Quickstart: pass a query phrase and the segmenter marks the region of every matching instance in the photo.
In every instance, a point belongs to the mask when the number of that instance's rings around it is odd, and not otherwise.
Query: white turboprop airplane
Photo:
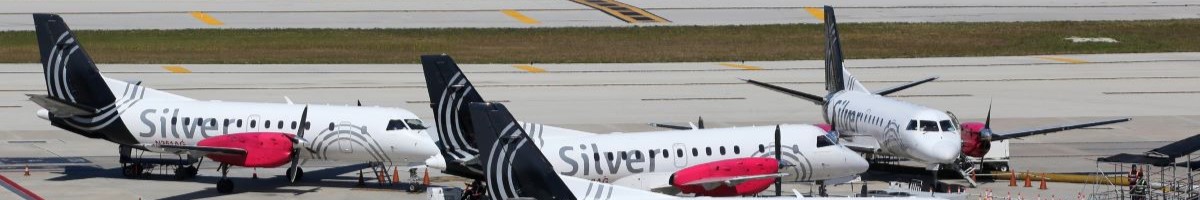
[[[887,97],[886,95],[937,79],[933,77],[882,90],[874,93],[868,90],[843,67],[843,58],[833,9],[825,5],[826,50],[825,64],[827,96],[823,97],[753,80],[745,79],[749,83],[804,99],[823,106],[825,122],[830,123],[832,135],[848,140],[844,145],[861,152],[894,156],[911,159],[927,164],[927,169],[936,170],[942,165],[951,164],[966,177],[968,168],[960,167],[965,163],[965,156],[982,157],[989,150],[991,142],[1068,130],[1128,121],[1128,118],[1106,120],[1003,133],[993,133],[990,128],[990,107],[985,122],[969,122],[960,124],[951,113]]]
[[[757,197],[729,197],[725,198],[691,197],[679,197],[616,185],[592,181],[552,172],[555,168],[538,148],[537,141],[531,138],[502,104],[492,103],[470,102],[469,109],[475,135],[474,142],[480,148],[478,161],[482,164],[488,198],[497,200],[506,199],[536,199],[540,200],[563,199],[664,199],[720,199],[724,200],[777,199],[855,200],[925,200],[938,198],[912,197],[804,197],[793,189],[797,196]]]
[[[522,123],[532,134],[535,144],[541,148],[559,174],[632,187],[669,193],[697,191],[680,191],[670,185],[674,173],[697,164],[737,158],[758,157],[772,157],[775,152],[774,126],[721,128],[604,134],[596,134],[530,123]],[[422,60],[438,132],[438,144],[442,151],[441,155],[426,162],[431,166],[444,169],[445,173],[471,178],[482,177],[476,157],[480,150],[470,142],[473,137],[467,105],[472,102],[483,102],[483,99],[460,69],[448,55],[425,55]],[[867,170],[868,163],[855,152],[837,144],[825,135],[825,130],[811,125],[781,125],[782,161],[791,166],[780,171],[789,174],[784,181],[817,181],[834,184],[851,180]],[[701,195],[732,195],[708,190],[713,193],[700,192]],[[731,137],[739,138],[734,140],[724,139]]]
[[[36,114],[55,126],[87,137],[107,140],[121,145],[123,149],[134,148],[147,151],[187,155],[189,159],[179,162],[175,171],[177,179],[196,176],[196,161],[205,156],[220,163],[222,178],[217,185],[218,192],[229,193],[233,188],[233,182],[225,177],[230,166],[259,167],[278,167],[291,162],[287,177],[294,182],[304,174],[298,165],[305,159],[331,160],[412,166],[417,165],[439,152],[418,117],[407,110],[394,108],[306,105],[260,103],[209,101],[201,101],[144,87],[139,83],[128,83],[103,76],[60,16],[51,14],[33,14],[46,83],[47,95],[29,94],[30,100],[44,108]],[[141,174],[147,163],[126,163],[122,157],[123,170],[128,177]]]

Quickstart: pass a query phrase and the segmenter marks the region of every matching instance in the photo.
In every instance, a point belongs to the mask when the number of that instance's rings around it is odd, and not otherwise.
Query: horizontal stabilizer
[[[895,86],[891,88],[887,88],[876,92],[877,95],[886,96],[892,93],[893,93],[906,89],[910,88],[914,86],[933,81],[939,78],[940,77],[934,76],[933,77],[929,77],[924,79],[915,81],[901,85]]]
[[[1008,139],[1012,139],[1041,134],[1045,134],[1075,129],[1104,125],[1129,121],[1132,119],[1130,118],[1122,118],[1118,119],[1114,119],[1097,121],[1082,123],[1065,125],[1021,131],[1008,133],[997,133],[992,136],[992,141],[999,141]]]
[[[46,95],[34,94],[26,94],[30,98],[29,100],[46,109],[49,113],[51,117],[62,118],[76,116],[81,116],[94,115],[97,111],[97,109],[82,105],[69,102]]]
[[[741,79],[751,84],[769,89],[775,91],[802,98],[810,101],[816,104],[821,105],[825,104],[825,100],[823,97],[794,90],[771,84],[757,81],[750,79]]]

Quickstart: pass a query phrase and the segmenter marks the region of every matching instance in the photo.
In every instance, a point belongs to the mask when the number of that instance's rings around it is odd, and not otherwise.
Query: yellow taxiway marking
[[[545,72],[545,69],[540,68],[532,66],[533,65],[520,64],[522,65],[513,65],[513,67],[519,69],[532,73],[540,73]]]
[[[202,22],[209,25],[215,26],[219,26],[224,25],[224,23],[205,13],[200,11],[193,11],[189,13],[193,16],[193,17]]]
[[[670,23],[670,21],[637,7],[614,0],[571,0],[574,2],[599,10],[628,23]]]
[[[511,10],[507,9],[505,10],[501,10],[501,12],[508,16],[513,18],[522,23],[527,24],[540,24],[540,21],[537,20],[527,16],[515,10]]]
[[[1038,56],[1035,58],[1038,58],[1048,60],[1056,61],[1073,64],[1087,63],[1087,61],[1078,59],[1068,58],[1064,57],[1044,56]]]
[[[721,63],[719,64],[728,67],[737,68],[747,70],[761,70],[762,68],[754,66],[741,64],[729,63]]]
[[[824,19],[824,17],[823,8],[813,7],[805,7],[804,9],[810,14],[815,17],[815,18],[823,21]]]
[[[164,69],[173,73],[190,73],[192,72],[188,69],[178,65],[166,65],[168,66],[163,66]]]

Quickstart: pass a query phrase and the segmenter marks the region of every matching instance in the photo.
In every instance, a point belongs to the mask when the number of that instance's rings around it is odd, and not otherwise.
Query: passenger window
[[[594,153],[594,160],[598,162],[599,160],[600,162],[600,157],[599,153]]]
[[[404,120],[398,119],[393,119],[388,122],[386,130],[388,131],[404,129],[406,128]]]
[[[183,125],[186,126],[190,124],[190,118],[186,117],[184,117],[182,121],[183,121]]]
[[[238,119],[236,122],[236,126],[239,128],[241,128],[243,123],[242,124],[242,119]]]
[[[281,120],[277,122],[277,126],[275,126],[279,129],[283,129],[284,127],[283,121]]]
[[[210,125],[208,126],[212,127],[216,127],[217,125],[216,126],[216,122],[215,118],[211,118],[210,120],[209,118],[209,123]]]
[[[707,147],[705,148],[706,152],[705,150],[707,156],[711,156],[712,155],[712,151],[711,147]]]
[[[939,131],[938,124],[938,123],[934,121],[924,120],[920,120],[919,123],[920,130],[930,132],[934,132]]]
[[[229,120],[231,119],[224,119],[222,125],[223,123],[223,126],[227,127],[229,126],[231,121]]]
[[[256,126],[256,120],[251,120],[250,125],[249,123],[250,127],[251,128],[255,128]]]
[[[171,124],[174,125],[177,123],[177,119],[176,117],[172,117],[171,120]]]
[[[740,156],[740,150],[739,146],[736,146],[736,144],[733,148],[734,155],[735,154],[739,154]]]
[[[671,157],[668,155],[670,155],[668,150],[664,149],[663,148],[662,153],[663,158],[667,158]]]
[[[817,141],[816,147],[820,148],[823,147],[835,145],[835,143],[824,135],[822,135],[817,137]]]
[[[720,156],[721,155],[725,155],[726,153],[725,148],[724,146],[720,146],[719,149]]]
[[[607,152],[606,155],[606,159],[609,160],[613,160],[613,153],[611,152]]]
[[[758,152],[760,153],[764,153],[765,151],[765,146],[761,144],[757,147],[759,148]]]
[[[424,126],[422,121],[418,119],[406,119],[404,120],[408,127],[415,130],[423,130],[427,128]]]
[[[620,158],[623,160],[628,160],[628,157],[626,152],[624,151],[622,151],[618,154],[620,154]]]
[[[692,150],[693,157],[698,157],[699,153],[698,154],[698,149],[694,148]]]
[[[304,122],[304,129],[307,130],[311,130],[311,122]]]
[[[677,149],[676,154],[674,154],[678,157],[682,157],[684,156],[684,152],[683,149]]]
[[[332,122],[330,122],[328,128],[329,131],[333,131],[335,127],[335,124]]]
[[[942,131],[951,132],[955,131],[956,129],[955,127],[950,120],[943,120],[939,122]]]
[[[271,128],[271,124],[272,124],[270,120],[265,120],[264,123],[264,128]]]
[[[204,126],[205,122],[204,124],[203,118],[196,118],[196,123],[194,123],[198,126]]]
[[[906,130],[910,130],[914,131],[917,130],[917,121],[915,120],[910,120],[910,121],[907,126]]]
[[[649,150],[651,151],[648,151],[649,156],[651,159],[655,158],[658,151],[654,150]]]
[[[292,121],[290,124],[290,128],[294,130],[297,129],[297,123],[296,121]]]

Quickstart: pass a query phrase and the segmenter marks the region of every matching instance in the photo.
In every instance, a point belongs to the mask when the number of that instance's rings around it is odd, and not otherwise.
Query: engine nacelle
[[[982,135],[982,131],[985,126],[985,124],[981,122],[967,122],[961,124],[961,131],[960,133],[962,141],[962,153],[967,156],[976,157],[982,157],[989,152],[991,143],[990,137]]]
[[[671,175],[670,184],[684,193],[692,193],[698,196],[713,196],[717,197],[750,195],[757,194],[765,190],[771,186],[775,179],[771,178],[748,180],[735,185],[727,185],[722,183],[708,184],[689,184],[697,181],[712,180],[720,180],[724,178],[758,175],[773,174],[778,173],[779,167],[778,161],[772,158],[740,158],[723,160],[705,163],[682,169]]]
[[[291,161],[290,157],[293,150],[293,143],[291,139],[293,135],[283,133],[263,132],[251,132],[247,133],[238,133],[215,136],[197,142],[197,146],[236,148],[245,150],[247,154],[244,156],[239,155],[211,154],[205,156],[219,162],[237,166],[250,167],[264,167],[268,168],[281,166]]]

